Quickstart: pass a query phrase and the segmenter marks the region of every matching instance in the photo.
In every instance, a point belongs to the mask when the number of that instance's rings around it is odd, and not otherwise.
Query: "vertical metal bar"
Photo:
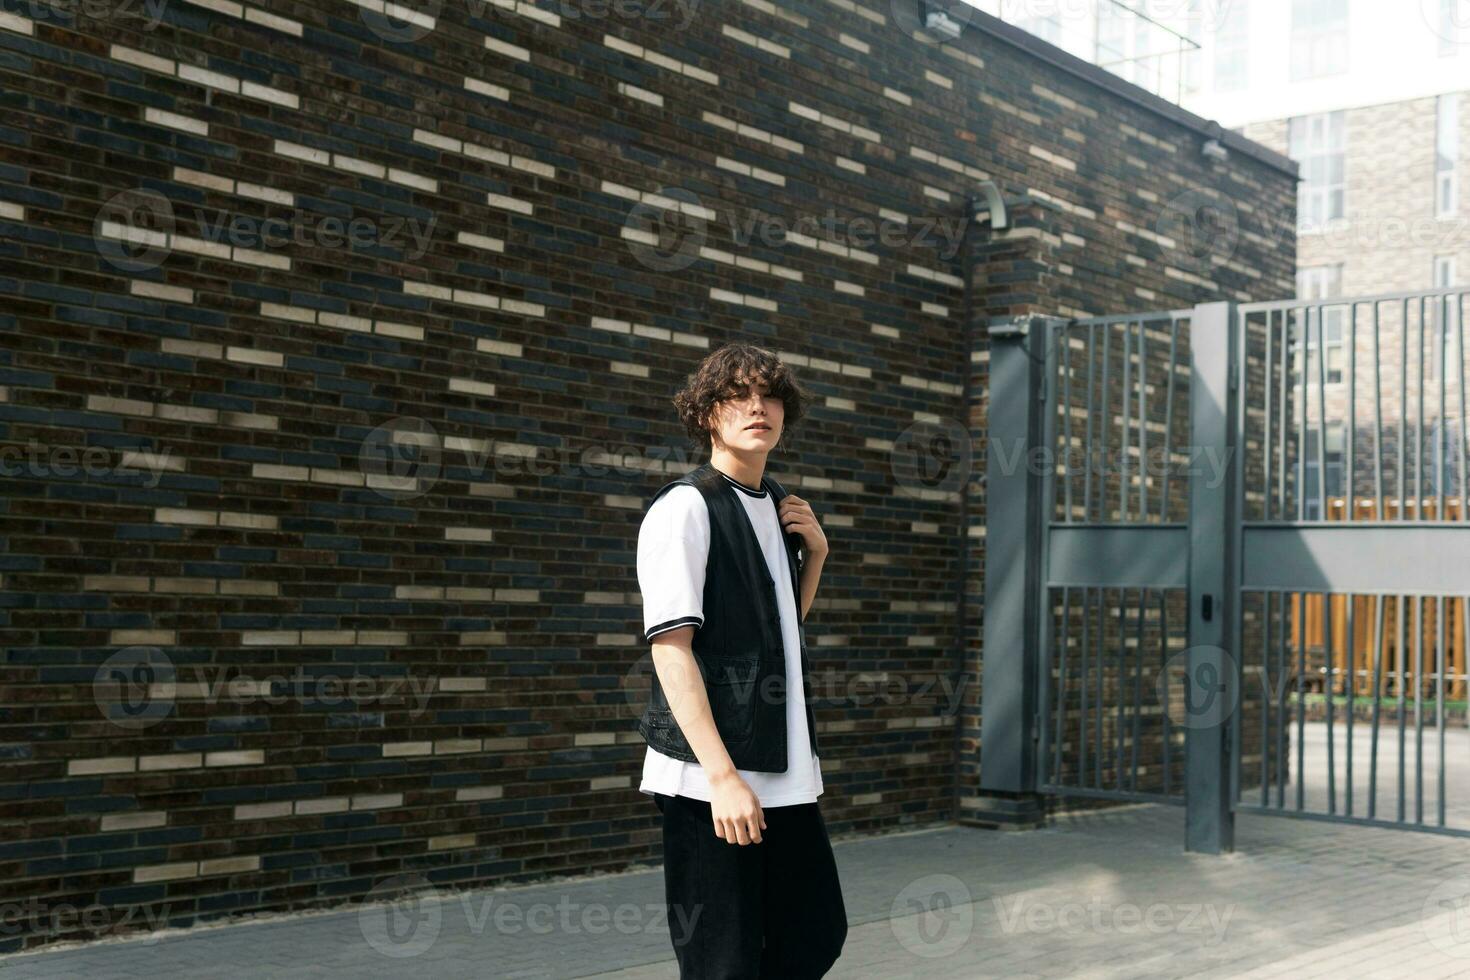
[[[1079,675],[1081,689],[1078,728],[1079,762],[1076,785],[1081,787],[1086,785],[1086,778],[1088,758],[1087,722],[1090,709],[1089,673],[1090,669],[1090,614],[1093,591],[1091,587],[1084,586],[1080,614],[1082,626],[1081,646],[1079,652],[1081,659]]]
[[[1126,609],[1127,605],[1127,587],[1120,587],[1118,591],[1117,624],[1117,653],[1114,663],[1115,732],[1115,786],[1120,792],[1123,788],[1125,711],[1124,706],[1125,676],[1127,653]]]
[[[1356,690],[1356,648],[1355,611],[1357,596],[1350,593],[1346,597],[1346,620],[1347,646],[1345,659],[1346,697],[1346,731],[1345,812],[1347,816],[1352,816],[1353,794],[1353,738]]]
[[[1037,678],[1039,682],[1037,735],[1040,743],[1035,756],[1035,786],[1047,784],[1049,777],[1047,769],[1052,747],[1050,743],[1050,730],[1047,722],[1054,710],[1052,695],[1053,637],[1048,635],[1044,638],[1038,637],[1038,661]],[[1039,584],[1040,597],[1038,623],[1039,628],[1051,635],[1054,628],[1054,607],[1051,590],[1044,579]],[[1049,520],[1053,507],[1047,507],[1044,512]]]
[[[1288,472],[1286,466],[1286,447],[1294,389],[1289,384],[1289,364],[1291,359],[1289,310],[1283,309],[1281,315],[1280,414],[1278,458],[1278,467],[1280,483],[1278,489],[1278,519],[1282,521],[1289,520],[1287,508],[1287,488]]]
[[[1400,596],[1395,598],[1397,635],[1396,652],[1396,665],[1398,749],[1398,787],[1397,820],[1401,823],[1405,821],[1406,798],[1406,737],[1405,686],[1406,634],[1408,614],[1408,596]]]
[[[1147,590],[1140,588],[1139,595],[1135,651],[1134,686],[1132,719],[1130,788],[1136,792],[1138,787],[1139,752],[1142,685],[1142,661],[1144,646],[1144,631],[1145,605],[1147,601]]]
[[[1271,674],[1270,670],[1272,591],[1266,590],[1262,592],[1263,598],[1262,633],[1262,677],[1263,703],[1261,707],[1261,762],[1260,767],[1261,807],[1268,805],[1270,782],[1268,768],[1268,761],[1271,756],[1270,727],[1270,706]]]
[[[1176,317],[1170,316],[1171,325],[1168,375],[1167,381],[1164,438],[1164,469],[1161,492],[1161,519],[1167,522],[1170,518],[1170,504],[1169,493],[1172,464],[1172,433],[1176,367],[1176,358],[1179,322]]]
[[[1106,711],[1105,660],[1106,641],[1105,634],[1107,591],[1105,587],[1099,587],[1096,630],[1097,648],[1096,652],[1097,674],[1097,708],[1094,714],[1095,758],[1094,788],[1102,789],[1103,758],[1102,727],[1103,717]]]
[[[1325,390],[1328,376],[1326,371],[1327,351],[1325,332],[1325,308],[1317,307],[1318,341],[1318,433],[1317,446],[1319,519],[1326,521],[1331,518],[1327,493],[1326,443],[1328,428],[1325,397]],[[1331,718],[1329,713],[1329,728]]]
[[[1296,706],[1297,728],[1296,810],[1300,813],[1304,808],[1305,769],[1304,744],[1304,722],[1305,708],[1304,689],[1306,632],[1306,594],[1299,591],[1296,595],[1298,656],[1297,695]]]
[[[1439,827],[1444,827],[1446,818],[1446,800],[1445,707],[1444,703],[1445,687],[1445,669],[1447,633],[1446,624],[1446,605],[1444,596],[1437,596],[1437,613],[1438,641],[1436,655],[1437,688],[1436,693],[1436,724],[1438,736],[1437,807],[1437,822]]]
[[[1147,448],[1148,405],[1147,392],[1148,385],[1147,358],[1147,321],[1140,320],[1138,341],[1139,377],[1138,402],[1140,463],[1139,464],[1139,496],[1140,520],[1147,521],[1149,516],[1147,493],[1147,484],[1149,474]]]
[[[1406,449],[1408,441],[1408,397],[1407,380],[1409,368],[1408,351],[1409,309],[1409,299],[1404,299],[1402,305],[1402,327],[1400,369],[1400,391],[1399,410],[1400,418],[1398,448],[1398,520],[1407,520],[1406,483]]]
[[[1070,524],[1073,520],[1073,484],[1074,476],[1072,464],[1073,457],[1072,426],[1071,379],[1074,359],[1071,342],[1071,325],[1065,325],[1060,328],[1060,335],[1063,341],[1061,346],[1064,352],[1061,367],[1063,373],[1062,400],[1064,456],[1064,521]]]
[[[1381,370],[1380,303],[1376,300],[1373,304],[1373,356],[1375,431],[1374,482],[1376,502],[1374,518],[1378,521],[1386,520],[1383,480],[1383,436]]]
[[[1284,809],[1286,771],[1289,763],[1289,733],[1285,710],[1288,694],[1288,682],[1287,659],[1289,655],[1288,640],[1288,594],[1283,590],[1280,594],[1278,633],[1278,678],[1279,692],[1276,698],[1277,722],[1276,726],[1278,746],[1277,765],[1277,809]]]
[[[1093,418],[1095,414],[1093,397],[1096,354],[1095,334],[1096,325],[1088,325],[1086,333],[1087,385],[1083,467],[1084,471],[1084,521],[1090,521],[1092,513],[1093,424]]]
[[[1350,317],[1348,345],[1349,368],[1348,366],[1347,455],[1345,474],[1345,521],[1356,521],[1355,498],[1356,466],[1356,374],[1357,314],[1358,304],[1355,302],[1350,305]]]
[[[1456,341],[1458,382],[1460,401],[1460,427],[1457,440],[1460,495],[1460,506],[1459,521],[1470,520],[1470,472],[1467,468],[1467,444],[1470,440],[1470,415],[1467,411],[1464,322],[1464,293],[1456,296]],[[1470,646],[1470,627],[1465,630],[1466,643]]]
[[[1377,779],[1377,764],[1380,730],[1382,661],[1383,657],[1383,634],[1386,626],[1384,619],[1385,597],[1379,593],[1375,598],[1374,629],[1374,672],[1372,688],[1373,694],[1373,702],[1370,743],[1370,762],[1367,819],[1374,820],[1376,809]]]
[[[1131,412],[1133,403],[1132,382],[1132,322],[1126,320],[1121,324],[1123,331],[1121,345],[1122,367],[1123,367],[1121,397],[1123,412],[1120,445],[1120,463],[1121,469],[1119,487],[1120,520],[1125,522],[1129,520],[1131,507],[1130,469],[1129,452],[1132,447],[1132,433]]]
[[[1336,803],[1334,713],[1334,700],[1336,683],[1333,635],[1333,594],[1325,591],[1322,595],[1322,603],[1324,626],[1324,654],[1326,673],[1324,688],[1327,717],[1327,766],[1328,814],[1336,814]]]
[[[1272,447],[1274,393],[1273,388],[1273,328],[1275,313],[1269,309],[1266,313],[1265,328],[1265,345],[1263,378],[1264,392],[1264,428],[1262,440],[1263,452],[1263,520],[1270,521],[1273,515],[1271,498],[1272,490]]]
[[[1421,295],[1419,299],[1418,385],[1417,400],[1418,409],[1415,451],[1414,455],[1416,467],[1415,478],[1415,520],[1424,520],[1423,509],[1424,498],[1422,485],[1424,468],[1423,462],[1425,410],[1425,297]],[[1421,675],[1416,673],[1415,679],[1418,684]]]
[[[1101,441],[1099,479],[1099,520],[1106,521],[1111,519],[1107,496],[1108,452],[1110,421],[1112,417],[1110,384],[1110,355],[1112,324],[1105,321],[1102,325],[1103,333],[1103,344],[1100,394],[1101,402],[1098,422]]]
[[[1160,589],[1159,594],[1160,624],[1160,670],[1165,672],[1163,688],[1163,702],[1161,716],[1161,738],[1163,750],[1162,766],[1163,770],[1163,793],[1168,796],[1172,791],[1171,748],[1171,719],[1170,714],[1171,702],[1170,691],[1171,683],[1167,675],[1167,666],[1169,657],[1168,590]]]
[[[1061,642],[1060,642],[1059,673],[1055,706],[1055,743],[1054,750],[1055,758],[1050,777],[1046,782],[1056,783],[1062,770],[1062,749],[1064,737],[1064,717],[1067,698],[1068,650],[1070,643],[1070,587],[1062,586]],[[1048,757],[1043,751],[1042,758]]]
[[[1310,307],[1303,307],[1302,312],[1303,323],[1302,366],[1299,385],[1302,397],[1301,417],[1299,423],[1299,442],[1297,450],[1298,461],[1297,472],[1297,521],[1303,521],[1306,517],[1305,501],[1306,497],[1306,473],[1307,439],[1310,402],[1309,387],[1311,346],[1310,341]]]
[[[1434,451],[1437,496],[1436,521],[1446,520],[1445,455],[1445,438],[1447,434],[1447,415],[1448,355],[1449,315],[1448,296],[1440,297],[1440,314],[1437,320],[1437,338],[1439,346],[1439,408]]]
[[[1415,786],[1416,794],[1415,823],[1423,823],[1423,719],[1422,715],[1423,685],[1423,651],[1425,596],[1415,596],[1415,620],[1413,680],[1415,697],[1414,712],[1416,745],[1415,760]]]

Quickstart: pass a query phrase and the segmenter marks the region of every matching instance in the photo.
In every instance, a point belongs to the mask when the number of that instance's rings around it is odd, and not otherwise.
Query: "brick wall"
[[[819,687],[827,818],[835,834],[945,821],[977,787],[984,498],[904,469],[933,425],[969,431],[977,467],[985,450],[987,318],[1032,310],[1071,316],[1289,293],[1294,250],[1256,219],[1284,207],[1294,186],[1277,159],[1238,145],[1224,165],[1201,157],[1198,124],[1016,45],[985,17],[951,46],[905,35],[893,5],[749,0],[681,9],[493,2],[426,6],[413,22],[387,21],[345,0],[45,6],[0,0],[0,256],[0,437],[10,467],[0,488],[5,686],[0,701],[0,899],[102,907],[101,926],[51,919],[0,938],[0,950],[116,928],[344,902],[404,873],[447,887],[607,869],[659,858],[656,810],[636,790],[643,751],[633,725],[647,668],[632,551],[651,490],[696,463],[674,422],[668,397],[706,350],[733,338],[771,345],[792,362],[816,397],[811,417],[771,473],[815,504],[833,547],[808,631]],[[971,317],[956,230],[968,192],[988,178],[1009,197],[1013,230],[974,229]],[[1212,200],[1239,219],[1222,240],[1178,236],[1179,201]],[[962,641],[959,727],[945,705]]]

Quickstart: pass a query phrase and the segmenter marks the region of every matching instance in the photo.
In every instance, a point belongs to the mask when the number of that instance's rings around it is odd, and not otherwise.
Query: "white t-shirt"
[[[645,635],[651,640],[658,633],[689,625],[703,625],[702,603],[710,536],[709,512],[699,488],[683,484],[673,487],[651,505],[642,523],[638,539],[637,570],[643,599]],[[772,496],[764,488],[757,492],[720,473],[745,508],[775,586],[786,660],[786,716],[788,764],[785,772],[736,771],[757,795],[762,808],[814,802],[823,790],[819,760],[811,751],[802,683],[796,604],[783,534]],[[679,761],[648,747],[639,791],[648,794],[680,795],[709,802],[712,796],[706,775],[700,763]]]

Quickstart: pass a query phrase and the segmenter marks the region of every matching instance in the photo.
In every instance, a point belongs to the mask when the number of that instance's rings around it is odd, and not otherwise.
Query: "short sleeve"
[[[703,623],[703,593],[709,544],[709,520],[707,507],[698,488],[681,483],[667,491],[651,505],[640,527],[637,554],[637,572],[643,601],[645,640],[651,641],[657,634],[689,625],[699,628]]]

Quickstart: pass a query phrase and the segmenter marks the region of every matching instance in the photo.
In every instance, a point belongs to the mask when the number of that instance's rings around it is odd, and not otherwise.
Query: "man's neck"
[[[735,453],[724,447],[714,447],[711,453],[710,466],[751,489],[759,489],[766,460],[766,454]]]

